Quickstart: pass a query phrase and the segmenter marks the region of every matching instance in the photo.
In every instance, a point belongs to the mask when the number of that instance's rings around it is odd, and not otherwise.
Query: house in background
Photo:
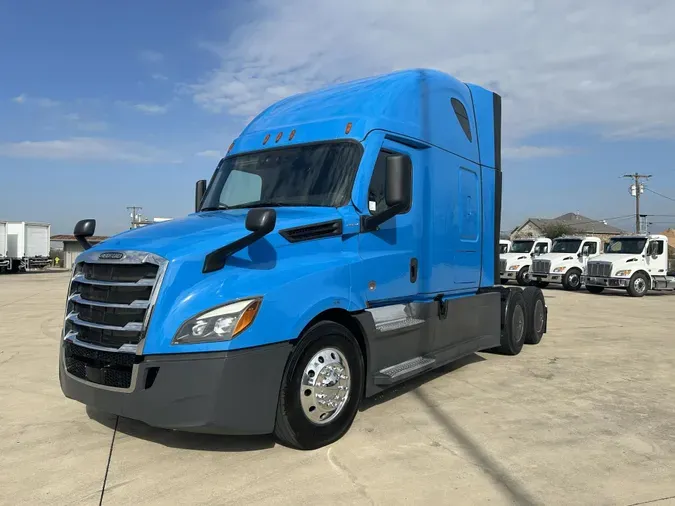
[[[613,236],[627,233],[625,231],[613,226],[609,225],[604,221],[597,220],[593,220],[577,213],[568,213],[552,219],[542,218],[528,218],[524,223],[513,230],[510,235],[511,240],[519,238],[540,236],[545,235],[545,229],[558,225],[563,226],[569,229],[571,234],[588,235],[592,235],[598,237],[606,242]]]
[[[84,250],[73,235],[55,235],[51,236],[51,243],[63,243],[63,249],[62,247],[63,254],[60,264],[63,268],[71,269],[77,256]],[[93,245],[100,243],[109,238],[106,236],[93,236],[87,239]]]

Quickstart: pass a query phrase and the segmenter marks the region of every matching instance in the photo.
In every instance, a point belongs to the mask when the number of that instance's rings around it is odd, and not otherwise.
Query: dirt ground
[[[675,296],[658,294],[634,300],[621,293],[594,295],[545,289],[550,316],[548,332],[539,346],[526,346],[517,358],[482,353],[403,385],[363,406],[350,432],[335,445],[311,452],[298,452],[275,444],[269,437],[235,438],[169,432],[93,411],[61,395],[58,379],[58,350],[68,275],[63,273],[0,275],[0,454],[0,504],[92,505],[97,504],[251,504],[378,504],[499,505],[503,504],[602,505],[675,504],[675,338],[667,321],[675,306]]]

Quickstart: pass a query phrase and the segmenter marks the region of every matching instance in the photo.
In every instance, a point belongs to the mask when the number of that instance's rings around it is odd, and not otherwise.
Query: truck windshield
[[[534,245],[534,240],[520,240],[518,241],[513,241],[510,252],[513,253],[529,253]]]
[[[310,144],[243,154],[223,159],[219,164],[205,195],[201,210],[286,206],[341,207],[350,201],[352,186],[363,151],[359,144],[347,141]]]
[[[605,253],[616,254],[639,254],[643,251],[647,241],[647,238],[614,238],[610,240]]]
[[[567,239],[563,240],[559,239],[559,240],[554,241],[551,252],[554,253],[575,253],[578,251],[581,244],[581,240],[573,239]]]

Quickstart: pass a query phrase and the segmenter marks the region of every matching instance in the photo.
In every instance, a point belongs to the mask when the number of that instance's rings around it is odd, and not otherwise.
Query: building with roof
[[[50,241],[63,244],[63,256],[61,259],[60,265],[67,269],[71,269],[77,256],[84,250],[73,235],[52,235]],[[87,239],[92,244],[98,244],[108,239],[108,236],[93,236]]]
[[[608,224],[603,220],[594,220],[579,214],[571,212],[554,218],[529,218],[521,225],[517,227],[511,232],[510,237],[512,240],[517,238],[541,236],[546,235],[546,231],[556,226],[567,228],[571,234],[586,235],[592,235],[601,238],[604,242],[608,241],[610,237],[626,233],[626,231]]]

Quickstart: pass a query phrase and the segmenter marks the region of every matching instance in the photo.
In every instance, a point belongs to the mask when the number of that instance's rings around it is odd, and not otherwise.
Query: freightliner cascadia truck
[[[97,224],[93,218],[79,221],[73,232],[86,249],[76,260],[69,288],[60,355],[60,384],[65,396],[101,410],[163,428],[224,434],[274,434],[280,443],[300,449],[319,448],[340,439],[351,426],[362,399],[474,352],[488,349],[516,356],[525,342],[536,344],[546,331],[547,309],[541,289],[499,287],[499,241],[502,183],[501,160],[501,99],[497,94],[432,70],[408,70],[351,82],[281,100],[254,118],[230,147],[209,180],[196,183],[195,212],[183,218],[121,233],[92,248],[87,241]]]

